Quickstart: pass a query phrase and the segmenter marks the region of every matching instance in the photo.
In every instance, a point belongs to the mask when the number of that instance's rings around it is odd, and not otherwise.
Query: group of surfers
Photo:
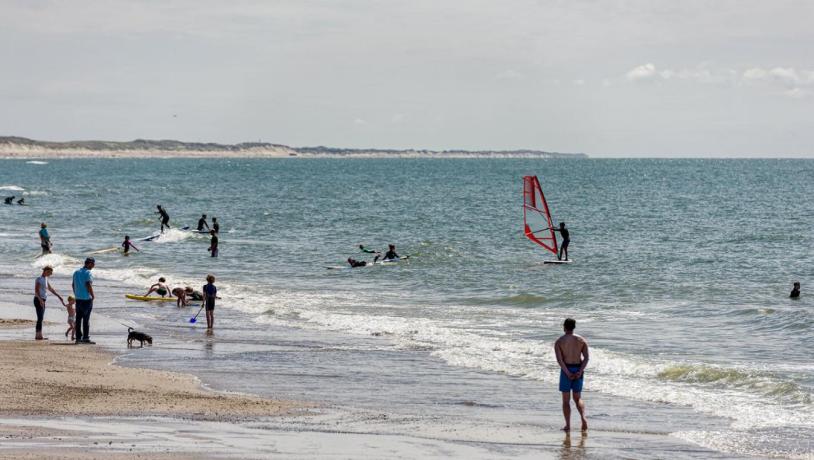
[[[150,286],[144,297],[148,297],[150,294],[155,293],[162,297],[176,297],[177,299],[176,303],[178,307],[183,307],[188,305],[192,301],[204,301],[204,295],[199,291],[194,290],[191,286],[171,288],[169,288],[164,277],[160,277],[157,283]]]
[[[385,262],[392,262],[400,260],[402,257],[398,255],[394,244],[388,244],[388,250],[382,255],[380,251],[365,248],[364,245],[360,244],[359,248],[362,252],[370,254],[375,254],[374,260],[370,263],[376,264],[380,259]],[[349,257],[347,261],[351,268],[362,267],[369,265],[367,261],[362,261]],[[409,257],[408,255],[403,258]]]
[[[196,231],[199,233],[209,233],[211,237],[209,251],[211,257],[218,257],[218,252],[219,240],[218,236],[219,232],[219,224],[216,217],[212,217],[212,226],[210,227],[207,221],[207,215],[203,213],[201,217],[198,221]],[[168,213],[161,205],[156,205],[157,209],[156,214],[159,214],[161,225],[160,233],[163,233],[165,227],[169,229],[171,227],[169,223],[170,217]]]

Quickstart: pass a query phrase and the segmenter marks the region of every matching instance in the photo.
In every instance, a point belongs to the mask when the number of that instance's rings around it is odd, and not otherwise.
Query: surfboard
[[[557,265],[566,264],[570,264],[574,261],[570,260],[546,260],[542,262],[545,264],[552,264]]]
[[[550,210],[542,190],[539,180],[537,176],[523,176],[523,207],[524,235],[530,240],[552,254],[557,255],[559,250],[553,224]],[[543,263],[552,264],[560,264],[571,263],[571,260],[564,261],[556,260],[547,260]]]
[[[125,297],[130,300],[147,301],[154,301],[152,302],[161,301],[177,301],[177,298],[173,297],[144,296],[131,294],[126,294]]]

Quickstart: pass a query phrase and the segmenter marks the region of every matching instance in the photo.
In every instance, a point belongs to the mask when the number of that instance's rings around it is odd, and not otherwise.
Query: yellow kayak
[[[178,300],[174,297],[168,297],[146,296],[137,295],[129,294],[124,295],[127,299],[143,301],[175,301]]]

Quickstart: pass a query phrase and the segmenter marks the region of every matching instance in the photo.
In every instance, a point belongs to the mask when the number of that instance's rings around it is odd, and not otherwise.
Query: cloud
[[[746,80],[763,80],[768,77],[768,72],[761,68],[750,68],[743,72],[743,78]]]
[[[631,70],[626,74],[626,78],[630,81],[640,81],[653,79],[657,75],[655,65],[651,63],[647,63],[636,67]]]
[[[500,72],[494,77],[499,80],[520,80],[525,78],[524,74],[514,70],[510,69]]]

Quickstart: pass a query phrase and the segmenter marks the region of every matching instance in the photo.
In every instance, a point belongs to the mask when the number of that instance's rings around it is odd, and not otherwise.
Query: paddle
[[[192,317],[189,321],[190,323],[195,324],[197,321],[197,317],[203,309],[205,305],[205,302],[204,302],[199,310],[194,317]]]

